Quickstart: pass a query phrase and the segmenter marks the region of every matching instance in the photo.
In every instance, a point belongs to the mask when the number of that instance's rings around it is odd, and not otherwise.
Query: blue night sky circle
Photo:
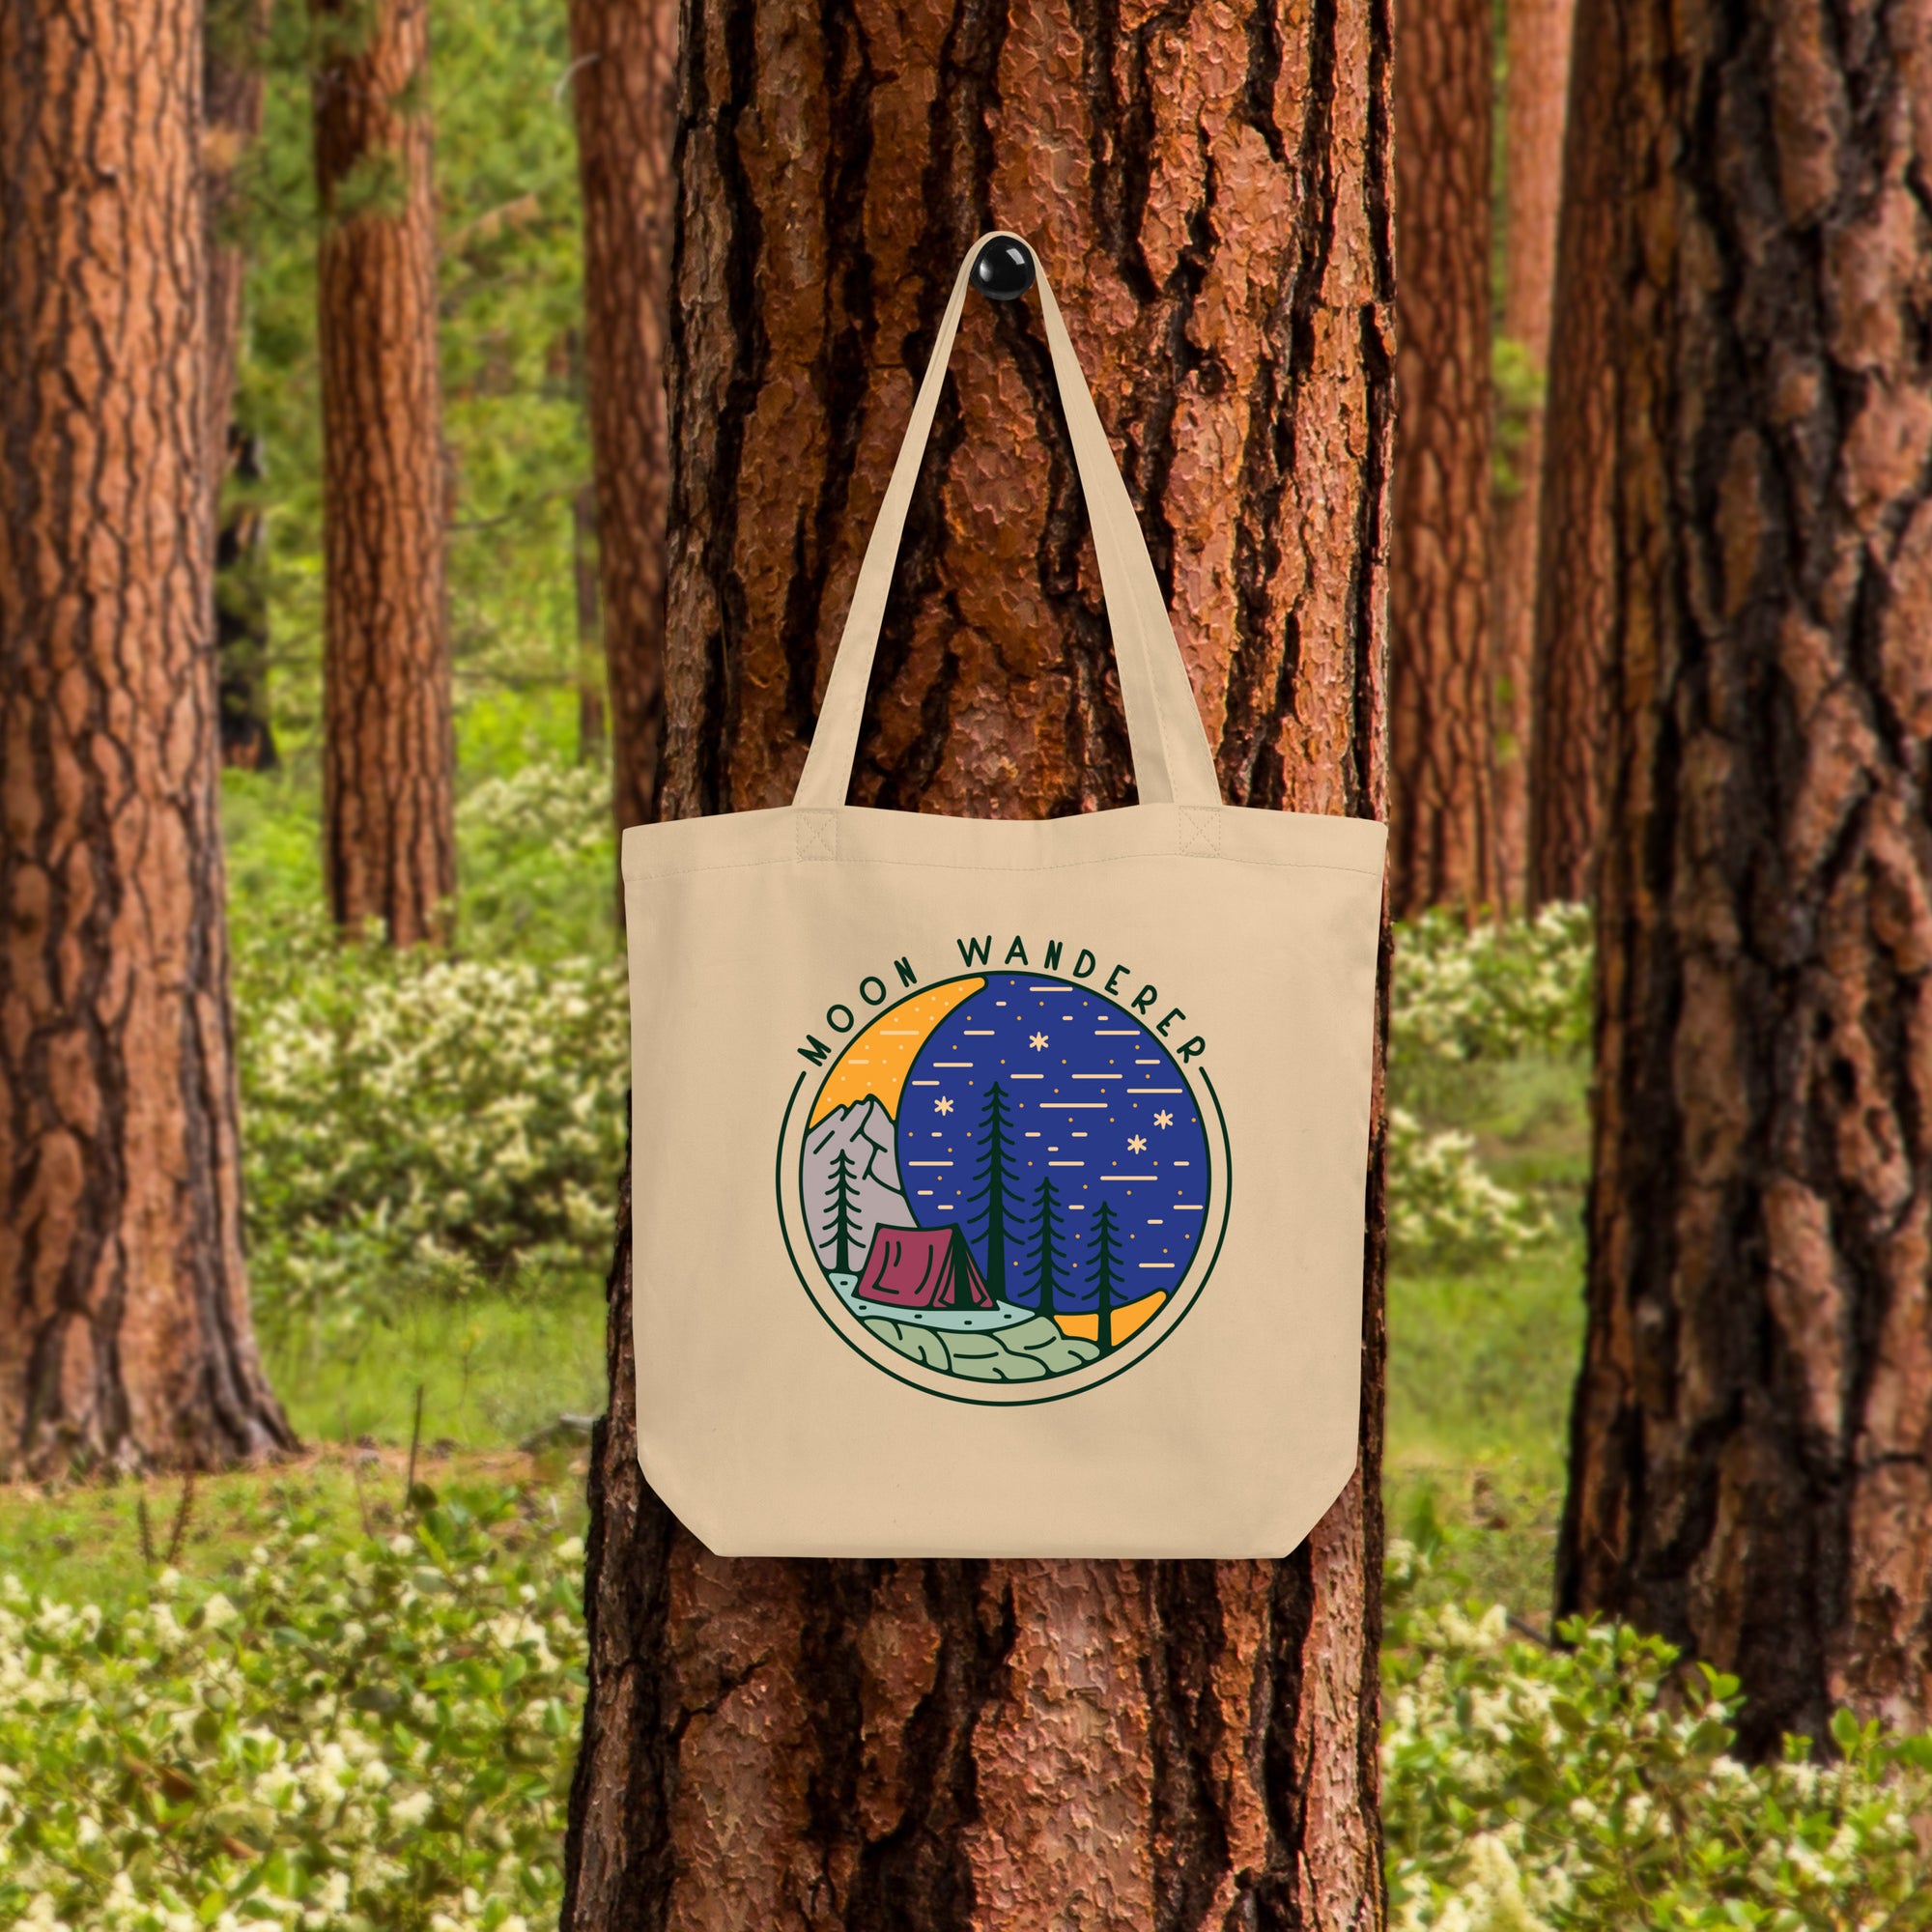
[[[1112,1207],[1120,1278],[1117,1304],[1179,1288],[1204,1235],[1209,1179],[1207,1131],[1187,1084],[1164,1042],[1131,1011],[1084,988],[1032,973],[995,973],[932,1030],[910,1065],[896,1122],[898,1165],[907,1201],[921,1226],[961,1225],[983,1272],[988,1266],[988,1230],[974,1196],[981,1187],[990,1089],[996,1081],[1004,1092],[1017,1198],[1007,1224],[1008,1280],[988,1286],[1013,1303],[1034,1306],[1038,1197],[1042,1179],[1051,1181],[1065,1265],[1057,1271],[1056,1307],[1068,1315],[1094,1309],[1094,1236],[1103,1200]]]

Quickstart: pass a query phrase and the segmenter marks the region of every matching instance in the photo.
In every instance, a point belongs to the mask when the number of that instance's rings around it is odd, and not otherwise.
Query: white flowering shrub
[[[457,808],[458,834],[467,857],[478,862],[518,863],[536,849],[554,864],[569,864],[581,859],[600,860],[611,848],[611,778],[602,764],[566,765],[537,758],[509,775],[486,779],[469,790]]]
[[[1389,1241],[1397,1254],[1446,1263],[1510,1258],[1549,1235],[1549,1221],[1519,1193],[1496,1182],[1480,1163],[1471,1135],[1453,1128],[1431,1133],[1404,1108],[1389,1109],[1386,1179]]]
[[[1932,1813],[1932,1739],[1888,1737],[1841,1713],[1832,1728],[1839,1758],[1815,1764],[1797,1739],[1780,1764],[1747,1767],[1730,1755],[1739,1684],[1706,1667],[1684,1672],[1671,1646],[1625,1629],[1564,1626],[1561,1649],[1512,1639],[1500,1606],[1478,1620],[1453,1608],[1400,1612],[1385,1662],[1384,1831],[1393,1924],[1401,1932],[1673,1932],[1750,1926],[1768,1932],[1932,1927],[1932,1861],[1914,1826]],[[1389,1565],[1397,1602],[1415,1554],[1398,1543]]]
[[[295,1309],[354,1315],[364,1300],[384,1301],[411,1288],[448,1292],[533,1273],[604,1269],[608,1256],[626,1125],[628,1027],[622,968],[614,958],[481,961],[342,943],[319,921],[238,947],[237,985],[246,1200],[256,1294],[269,1319]]]
[[[486,1487],[440,1501],[420,1488],[409,1534],[327,1541],[327,1520],[288,1500],[275,1532],[228,1588],[193,1601],[169,1572],[141,1604],[116,1612],[28,1598],[14,1578],[0,1579],[0,1926],[34,1932],[519,1932],[554,1921],[561,1888],[558,1863],[584,1656],[577,1539],[564,1537],[550,1499]]]
[[[1529,919],[1480,923],[1471,929],[1450,913],[1435,909],[1397,927],[1390,1022],[1390,1066],[1399,1073],[1417,1063],[1500,1061],[1530,1054],[1556,1056],[1580,1052],[1589,1039],[1593,940],[1590,909],[1583,904],[1551,904]]]
[[[1424,1125],[1452,1094],[1465,1098],[1472,1075],[1514,1060],[1574,1060],[1589,1037],[1592,934],[1587,907],[1556,904],[1530,919],[1467,926],[1453,915],[1435,910],[1396,929],[1391,995],[1389,1048],[1390,1113],[1387,1159],[1390,1243],[1396,1253],[1414,1260],[1462,1264],[1506,1259],[1553,1233],[1549,1215],[1493,1178],[1483,1164],[1472,1136],[1458,1128]]]

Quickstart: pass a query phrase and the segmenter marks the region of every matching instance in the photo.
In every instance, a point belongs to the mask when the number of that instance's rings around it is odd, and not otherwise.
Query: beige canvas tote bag
[[[863,565],[804,773],[791,807],[627,829],[623,837],[634,1035],[634,1264],[639,1452],[644,1475],[684,1523],[719,1554],[1272,1557],[1293,1548],[1346,1484],[1356,1461],[1366,1155],[1384,827],[1366,821],[1226,808],[1149,554],[1044,273],[1037,290],[1094,534],[1141,803],[1052,822],[973,821],[844,805],[900,534],[981,239],[961,268]]]

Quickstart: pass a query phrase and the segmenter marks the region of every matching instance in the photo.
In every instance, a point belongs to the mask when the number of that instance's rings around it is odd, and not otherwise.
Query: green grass
[[[413,1296],[352,1338],[327,1338],[310,1327],[276,1336],[266,1351],[270,1378],[303,1440],[406,1446],[412,1437],[417,1388],[423,1390],[422,1441],[473,1451],[514,1446],[556,1423],[560,1416],[595,1415],[605,1407],[605,1303],[601,1288],[581,1283],[552,1286],[518,1296],[477,1296],[462,1302]]]
[[[190,1586],[230,1576],[291,1506],[318,1508],[346,1539],[401,1522],[417,1391],[422,1391],[418,1481],[534,1484],[582,1517],[583,1437],[558,1419],[601,1414],[605,1402],[604,1302],[601,1289],[580,1283],[520,1297],[478,1297],[463,1303],[418,1298],[347,1347],[298,1334],[265,1350],[270,1378],[305,1448],[297,1458],[185,1485],[178,1478],[0,1486],[0,1576],[13,1574],[30,1590],[110,1607],[139,1601],[170,1560]]]
[[[407,1450],[358,1450],[324,1443],[268,1466],[185,1482],[178,1477],[0,1486],[0,1576],[14,1576],[29,1590],[73,1604],[92,1602],[110,1609],[144,1600],[165,1568],[173,1567],[192,1594],[233,1576],[291,1508],[319,1511],[345,1547],[362,1533],[385,1534],[406,1523]],[[556,1500],[567,1523],[582,1524],[582,1444],[558,1439],[534,1451],[452,1452],[440,1444],[426,1444],[418,1454],[417,1481],[440,1489],[479,1483],[524,1485]]]

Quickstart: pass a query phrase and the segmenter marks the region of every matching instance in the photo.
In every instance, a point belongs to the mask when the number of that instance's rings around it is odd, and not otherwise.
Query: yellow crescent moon
[[[963,1001],[986,985],[983,977],[950,981],[910,998],[883,1013],[855,1037],[828,1073],[807,1124],[808,1128],[835,1110],[872,1094],[895,1120],[912,1060],[933,1028]]]

